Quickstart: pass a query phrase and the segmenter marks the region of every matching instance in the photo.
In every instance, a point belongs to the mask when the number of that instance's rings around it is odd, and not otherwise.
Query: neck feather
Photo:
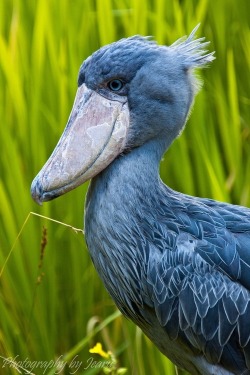
[[[92,179],[87,198],[87,207],[91,199],[103,199],[119,200],[126,195],[129,200],[134,195],[143,192],[147,195],[153,194],[161,182],[160,183],[159,170],[159,164],[166,147],[165,141],[152,141],[132,150],[128,153],[121,155],[116,159],[103,171],[99,175]]]

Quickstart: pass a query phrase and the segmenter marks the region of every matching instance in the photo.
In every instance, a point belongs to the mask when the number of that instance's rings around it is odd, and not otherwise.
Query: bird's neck
[[[122,200],[129,201],[137,195],[144,194],[145,197],[154,194],[161,184],[159,174],[159,164],[167,145],[163,142],[151,141],[120,156],[116,159],[103,171],[91,181],[87,201],[87,205],[90,200],[95,199],[109,200],[115,203],[115,200],[122,202]]]
[[[136,230],[143,231],[143,228],[138,229],[146,218],[153,217],[156,211],[155,208],[159,205],[163,197],[165,189],[160,179],[158,170],[160,160],[164,151],[164,145],[156,144],[152,142],[132,150],[128,153],[120,156],[115,160],[101,173],[92,180],[89,189],[86,202],[85,213],[85,237],[91,257],[95,266],[107,289],[123,313],[135,320],[137,318],[132,316],[126,306],[126,301],[133,297],[127,295],[128,291],[124,286],[119,293],[117,287],[117,280],[124,280],[124,274],[128,274],[124,260],[136,257],[135,253],[133,253]],[[140,292],[134,294],[138,295],[138,301],[135,303],[140,303]],[[137,238],[141,236],[137,232]]]

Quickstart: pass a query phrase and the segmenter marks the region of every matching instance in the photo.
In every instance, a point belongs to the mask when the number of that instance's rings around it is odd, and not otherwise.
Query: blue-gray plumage
[[[206,199],[196,198],[173,191],[160,180],[158,169],[162,155],[183,129],[195,95],[199,86],[193,72],[193,68],[201,67],[213,60],[213,54],[205,53],[203,39],[194,40],[195,29],[187,39],[179,41],[169,47],[160,46],[146,38],[138,36],[122,40],[102,48],[86,60],[81,67],[78,82],[79,86],[75,103],[65,131],[52,155],[32,184],[32,196],[38,202],[47,201],[68,191],[92,178],[88,193],[85,211],[85,236],[92,260],[107,289],[120,310],[140,327],[159,349],[177,365],[193,374],[250,375],[250,209]]]

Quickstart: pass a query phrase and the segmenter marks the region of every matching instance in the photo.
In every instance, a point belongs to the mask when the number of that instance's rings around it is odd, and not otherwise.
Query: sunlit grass
[[[197,36],[205,36],[211,43],[209,49],[216,51],[216,61],[201,73],[204,84],[184,133],[174,144],[166,155],[161,165],[161,176],[171,187],[186,193],[250,206],[250,115],[250,87],[248,78],[250,63],[250,21],[248,1],[221,0],[216,2],[207,0],[147,0],[77,0],[73,1],[39,0],[5,0],[0,3],[0,130],[1,148],[0,171],[0,263],[2,271],[0,281],[0,356],[6,358],[18,356],[18,361],[55,361],[62,356],[68,363],[62,373],[68,374],[72,352],[83,365],[78,373],[89,374],[101,373],[99,368],[84,369],[90,355],[89,350],[98,340],[119,359],[119,366],[128,368],[128,373],[136,375],[159,374],[174,374],[174,367],[134,325],[116,313],[116,309],[93,268],[82,235],[62,225],[40,217],[30,216],[18,238],[17,236],[31,210],[77,228],[82,228],[83,218],[83,201],[87,189],[86,185],[52,202],[39,207],[32,202],[29,192],[31,181],[52,151],[66,123],[75,94],[78,69],[84,59],[102,45],[133,34],[153,35],[159,43],[169,44],[189,32],[201,21]],[[6,373],[17,373],[11,366],[5,366]],[[37,368],[35,374],[43,374],[43,369]],[[3,359],[0,358],[0,373]]]

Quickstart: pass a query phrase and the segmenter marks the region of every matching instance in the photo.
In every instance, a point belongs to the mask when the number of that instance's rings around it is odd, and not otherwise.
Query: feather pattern
[[[246,243],[246,237],[250,242],[250,210],[239,207],[205,199],[195,198],[175,192],[158,181],[146,196],[139,187],[144,181],[138,181],[137,174],[133,175],[131,158],[121,157],[107,170],[91,183],[86,212],[86,231],[88,243],[95,264],[107,288],[121,311],[142,328],[164,353],[182,367],[187,368],[185,362],[187,358],[182,355],[184,363],[171,357],[169,341],[178,343],[198,358],[205,358],[212,363],[229,366],[230,371],[226,374],[249,374],[250,371],[246,364],[250,334],[249,324],[250,318],[250,302],[249,281],[242,271],[241,262],[250,266],[248,252],[242,250],[241,245]],[[127,186],[134,186],[123,191],[118,200],[114,199],[117,183],[120,179],[124,181],[126,175]],[[194,370],[194,374],[211,374],[198,360],[198,369]],[[104,252],[108,258],[104,266],[99,260]],[[107,187],[100,195],[99,185]],[[163,331],[169,339],[163,344]],[[137,150],[137,161],[143,154]],[[108,244],[104,234],[109,232]],[[119,263],[114,263],[114,257],[119,258]],[[231,360],[227,358],[226,352],[230,352]],[[159,337],[155,328],[158,324]],[[110,216],[110,210],[116,214]],[[129,167],[129,178],[126,172]],[[242,230],[243,221],[245,230]]]
[[[214,59],[213,53],[208,53],[205,49],[208,45],[203,38],[195,39],[196,27],[188,38],[179,40],[169,47],[159,46],[153,41],[138,36],[122,40],[98,51],[81,67],[80,74],[91,72],[86,82],[94,88],[98,80],[115,75],[123,67],[123,75],[129,83],[128,99],[131,115],[131,128],[128,137],[126,152],[118,157],[112,164],[92,180],[88,194],[85,213],[85,229],[87,242],[93,262],[105,285],[120,310],[129,318],[139,325],[160,350],[179,366],[197,375],[219,374],[223,375],[236,374],[250,374],[250,276],[250,209],[210,200],[188,196],[174,191],[162,183],[158,174],[158,165],[163,154],[173,140],[183,129],[197,89],[197,82],[189,69],[205,66]],[[105,64],[99,64],[105,56]]]
[[[99,52],[108,55],[109,61],[122,50],[119,64],[130,57],[132,42],[136,50],[133,64],[124,64],[124,69],[130,69],[126,76],[131,83],[128,99],[131,112],[131,125],[127,151],[121,155],[107,168],[92,180],[88,194],[85,213],[85,229],[87,242],[93,262],[105,285],[120,310],[140,327],[165,355],[178,365],[194,374],[238,374],[250,374],[250,330],[249,326],[250,316],[250,209],[210,200],[192,197],[174,191],[162,183],[158,174],[158,165],[163,152],[183,128],[196,90],[197,84],[193,76],[183,77],[188,86],[186,103],[183,95],[180,103],[174,92],[182,93],[183,88],[180,84],[180,72],[195,67],[205,65],[213,60],[213,53],[206,53],[203,38],[194,40],[195,29],[187,39],[178,41],[169,47],[160,47],[144,38],[136,37],[121,41],[94,54],[91,64],[99,58]],[[164,79],[158,80],[156,72],[149,90],[145,82],[145,95],[141,82],[150,81],[149,71],[143,76],[144,63],[154,60],[159,52],[161,56],[159,71],[162,71],[164,56],[168,58],[168,71],[164,73]],[[160,98],[159,81],[163,87],[170,103],[177,103],[177,107],[165,107],[166,128],[162,118],[160,106],[164,105],[164,99],[157,103],[151,99],[153,93]],[[141,48],[147,48],[143,54]],[[111,70],[113,62],[108,64]],[[188,109],[182,111],[186,104]]]

